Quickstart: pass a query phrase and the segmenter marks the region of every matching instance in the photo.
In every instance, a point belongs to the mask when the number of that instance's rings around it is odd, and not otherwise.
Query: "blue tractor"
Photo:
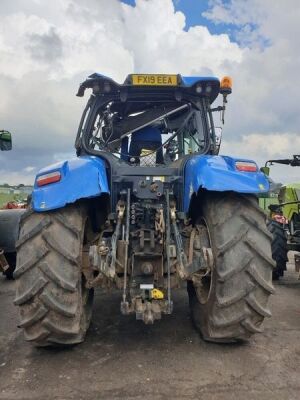
[[[179,75],[158,75],[130,74],[122,85],[106,76],[95,73],[80,85],[77,95],[82,97],[88,88],[92,93],[83,112],[75,143],[77,157],[42,169],[36,177],[31,206],[22,219],[21,223],[15,276],[17,285],[15,302],[20,312],[20,324],[27,340],[37,346],[72,345],[83,341],[91,319],[94,288],[99,287],[120,289],[120,310],[123,315],[135,314],[137,320],[150,324],[173,311],[173,291],[186,284],[193,323],[206,341],[231,342],[248,339],[253,333],[260,332],[263,319],[271,315],[267,305],[269,295],[273,292],[272,279],[271,235],[265,225],[265,215],[258,205],[257,195],[269,191],[268,180],[253,161],[225,156],[219,156],[220,138],[214,126],[213,113],[220,111],[223,120],[227,97],[231,92],[231,78],[187,77]],[[220,93],[223,97],[223,105],[212,108],[212,104]]]

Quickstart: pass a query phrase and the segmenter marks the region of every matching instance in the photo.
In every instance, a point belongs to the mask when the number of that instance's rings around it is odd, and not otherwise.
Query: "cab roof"
[[[86,89],[91,87],[94,95],[117,98],[124,103],[127,99],[128,95],[133,94],[145,98],[152,98],[155,96],[170,96],[179,101],[184,97],[190,97],[197,98],[204,97],[208,98],[211,104],[216,99],[220,91],[220,82],[218,78],[214,77],[184,76],[179,74],[175,75],[159,74],[131,74],[127,76],[123,84],[119,84],[109,77],[98,73],[94,73],[87,78],[84,82],[80,84],[78,91],[76,95],[82,98]]]

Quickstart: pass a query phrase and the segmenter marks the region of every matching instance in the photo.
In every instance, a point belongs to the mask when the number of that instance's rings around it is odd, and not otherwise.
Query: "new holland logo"
[[[189,192],[189,197],[191,197],[194,192],[192,182],[190,183]]]

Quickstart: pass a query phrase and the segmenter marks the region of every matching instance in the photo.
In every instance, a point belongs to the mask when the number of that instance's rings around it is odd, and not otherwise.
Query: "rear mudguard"
[[[104,193],[109,193],[107,174],[105,164],[103,160],[94,156],[84,156],[51,165],[39,171],[36,178],[32,195],[32,206],[35,211],[40,212],[61,208],[68,204],[73,203],[77,200],[84,198],[89,198],[98,196]],[[51,183],[47,185],[39,187],[36,180],[41,176],[50,173],[56,172],[59,171],[61,175],[61,179],[59,182]]]
[[[225,156],[217,156],[201,155],[192,157],[186,162],[184,174],[185,176],[184,183],[184,211],[187,212],[189,208],[191,196],[195,193],[197,194],[200,189],[205,189],[211,191],[232,191],[240,193],[245,193],[254,194],[265,193],[269,191],[269,182],[265,175],[257,169],[257,172],[244,172],[236,170],[235,165],[236,161],[251,161],[253,160],[238,159]]]
[[[0,250],[4,250],[5,253],[15,252],[15,245],[18,238],[19,232],[19,227],[21,216],[27,211],[24,209],[12,209],[10,210],[0,210]]]

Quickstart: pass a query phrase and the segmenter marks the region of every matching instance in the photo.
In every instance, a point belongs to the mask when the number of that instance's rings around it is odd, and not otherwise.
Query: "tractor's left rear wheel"
[[[87,214],[83,207],[72,205],[61,210],[44,213],[36,213],[30,210],[22,217],[17,256],[17,266],[14,274],[16,281],[16,297],[14,303],[19,307],[20,319],[19,326],[23,329],[26,340],[37,346],[72,345],[83,341],[91,319],[93,296],[93,290],[85,288],[85,281],[82,271],[82,265],[85,254],[85,229],[87,225]]]

